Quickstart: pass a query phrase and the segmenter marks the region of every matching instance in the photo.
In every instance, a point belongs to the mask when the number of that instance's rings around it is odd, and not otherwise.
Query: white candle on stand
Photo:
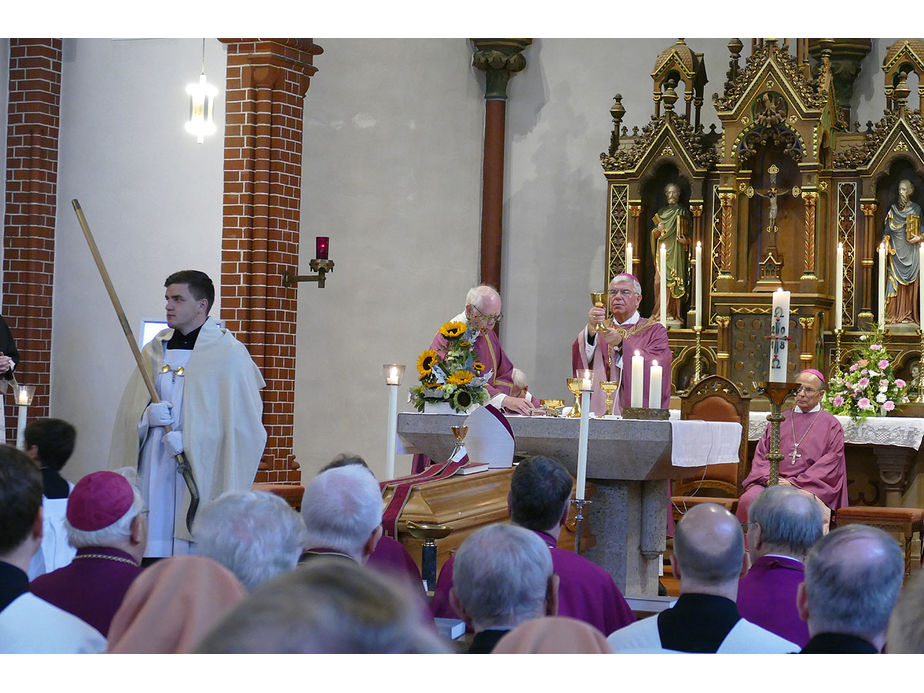
[[[666,309],[667,295],[666,256],[667,257],[666,245],[663,242],[660,246],[660,321],[663,326],[667,327]]]
[[[633,274],[632,268],[633,258],[633,250],[632,243],[626,243],[626,266],[624,271],[629,274]]]
[[[700,241],[697,241],[695,253],[695,327],[702,328],[702,246]]]
[[[843,296],[844,260],[843,244],[839,242],[837,247],[836,264],[835,291],[835,313],[834,320],[835,330],[842,330]]]
[[[630,394],[630,406],[636,408],[643,407],[644,367],[644,357],[640,355],[640,351],[636,350],[632,359],[631,369],[632,380]]]
[[[397,417],[397,404],[398,386],[389,384],[387,387],[389,396],[388,426],[387,437],[386,464],[386,480],[390,480],[395,478],[396,439]]]
[[[661,409],[662,381],[662,367],[654,359],[650,368],[650,374],[649,397],[648,407],[654,409]]]
[[[879,273],[878,277],[879,281],[878,312],[878,324],[880,329],[884,329],[885,325],[885,297],[886,275],[886,250],[884,242],[879,245],[878,253],[879,255]]]
[[[787,382],[788,341],[787,341],[789,325],[790,305],[790,292],[784,291],[782,287],[773,293],[772,302],[771,321],[770,366],[769,378],[770,382]]]
[[[577,477],[575,495],[576,499],[580,500],[584,499],[585,493],[587,466],[587,457],[588,435],[590,399],[591,392],[582,388],[581,395],[581,413],[579,435],[579,442],[577,472]]]

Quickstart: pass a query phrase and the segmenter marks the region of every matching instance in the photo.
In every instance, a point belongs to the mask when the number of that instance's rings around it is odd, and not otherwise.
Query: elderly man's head
[[[303,519],[281,498],[265,491],[231,492],[223,494],[203,507],[197,515],[192,533],[199,554],[219,562],[235,574],[248,591],[286,571],[294,569],[305,547],[307,535]]]
[[[379,485],[374,476],[368,469],[358,464],[352,464],[330,469],[319,474],[309,483],[304,496],[301,510],[307,532],[307,548],[322,548],[343,552],[362,564],[368,559],[382,535],[383,500]]]
[[[558,578],[554,575],[551,554],[545,543],[537,534],[524,528],[506,524],[497,524],[482,528],[467,538],[456,553],[453,568],[453,586],[450,592],[450,602],[476,632],[488,629],[513,628],[529,619],[557,614],[557,596]]]
[[[825,633],[847,634],[865,639],[881,650],[885,642],[885,632],[901,587],[904,571],[904,560],[898,543],[885,532],[877,528],[860,524],[850,524],[838,528],[821,538],[808,553],[805,570],[805,581],[800,585],[797,597],[797,604],[801,617],[807,622],[810,635]]]
[[[675,575],[679,575],[681,593],[699,593],[726,596],[734,600],[737,593],[737,582],[745,567],[744,537],[740,524],[733,514],[720,505],[705,502],[688,510],[677,525],[674,537],[674,549],[672,566]]]
[[[822,536],[823,522],[818,503],[811,495],[790,485],[774,485],[766,488],[748,509],[749,528],[748,541],[751,555],[755,558],[771,553],[785,555],[802,560],[813,544]]]
[[[469,290],[466,297],[465,314],[469,324],[476,329],[483,332],[493,328],[502,316],[502,304],[500,296],[494,288],[486,285],[480,285]]]
[[[70,544],[76,548],[95,547],[107,547],[120,549],[132,555],[139,563],[143,555],[147,542],[148,531],[143,498],[135,486],[120,473],[109,471],[99,471],[87,475],[78,481],[68,496],[64,525]]]
[[[795,403],[803,411],[809,411],[819,404],[823,396],[825,387],[825,382],[821,373],[813,369],[809,369],[801,372],[797,378],[800,388],[795,398]]]
[[[608,291],[609,307],[611,312],[617,321],[621,323],[630,318],[638,309],[642,298],[640,285],[637,279],[632,275],[623,273],[618,275],[611,280]]]

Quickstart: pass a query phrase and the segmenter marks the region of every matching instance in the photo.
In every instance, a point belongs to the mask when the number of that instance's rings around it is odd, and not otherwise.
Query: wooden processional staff
[[[116,313],[135,360],[138,369],[144,381],[153,403],[161,402],[152,378],[144,366],[141,353],[105,266],[88,224],[78,201],[73,199],[72,204],[96,265]],[[200,499],[199,491],[189,463],[182,451],[175,458],[179,470],[183,477],[190,494],[191,498],[186,518],[187,529],[191,530]],[[165,432],[171,432],[171,426],[164,426]]]

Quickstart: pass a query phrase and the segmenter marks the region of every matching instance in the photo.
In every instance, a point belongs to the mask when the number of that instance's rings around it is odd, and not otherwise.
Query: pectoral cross
[[[798,449],[799,443],[794,443],[794,447],[793,451],[790,456],[792,459],[792,465],[796,465],[796,459],[801,458],[801,454],[798,453]]]

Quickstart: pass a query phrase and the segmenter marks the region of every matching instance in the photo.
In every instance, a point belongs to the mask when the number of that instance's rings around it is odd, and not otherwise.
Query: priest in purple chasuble
[[[605,413],[606,397],[599,384],[603,381],[619,381],[619,386],[614,398],[612,413],[617,414],[630,405],[632,379],[631,360],[637,350],[644,359],[643,407],[665,408],[669,407],[672,354],[669,347],[667,330],[656,319],[639,317],[638,308],[642,299],[640,283],[633,275],[623,273],[614,277],[610,283],[608,298],[612,319],[607,320],[605,309],[593,306],[588,313],[588,324],[578,335],[572,346],[572,370],[592,369],[594,389],[591,396],[591,412],[599,416]],[[650,369],[654,360],[662,367],[662,384],[660,402],[649,403]],[[595,332],[596,325],[603,325],[606,330]]]
[[[820,407],[825,385],[824,377],[818,370],[810,369],[801,373],[797,379],[801,386],[796,396],[794,409],[786,412],[780,426],[780,452],[783,457],[779,464],[779,483],[792,485],[815,496],[822,505],[823,519],[830,520],[830,512],[848,506],[848,499],[843,428],[835,417]],[[770,464],[767,458],[770,448],[771,425],[768,421],[766,429],[756,448],[751,470],[742,483],[743,492],[738,502],[737,515],[741,521],[746,521],[749,506],[769,483]]]

